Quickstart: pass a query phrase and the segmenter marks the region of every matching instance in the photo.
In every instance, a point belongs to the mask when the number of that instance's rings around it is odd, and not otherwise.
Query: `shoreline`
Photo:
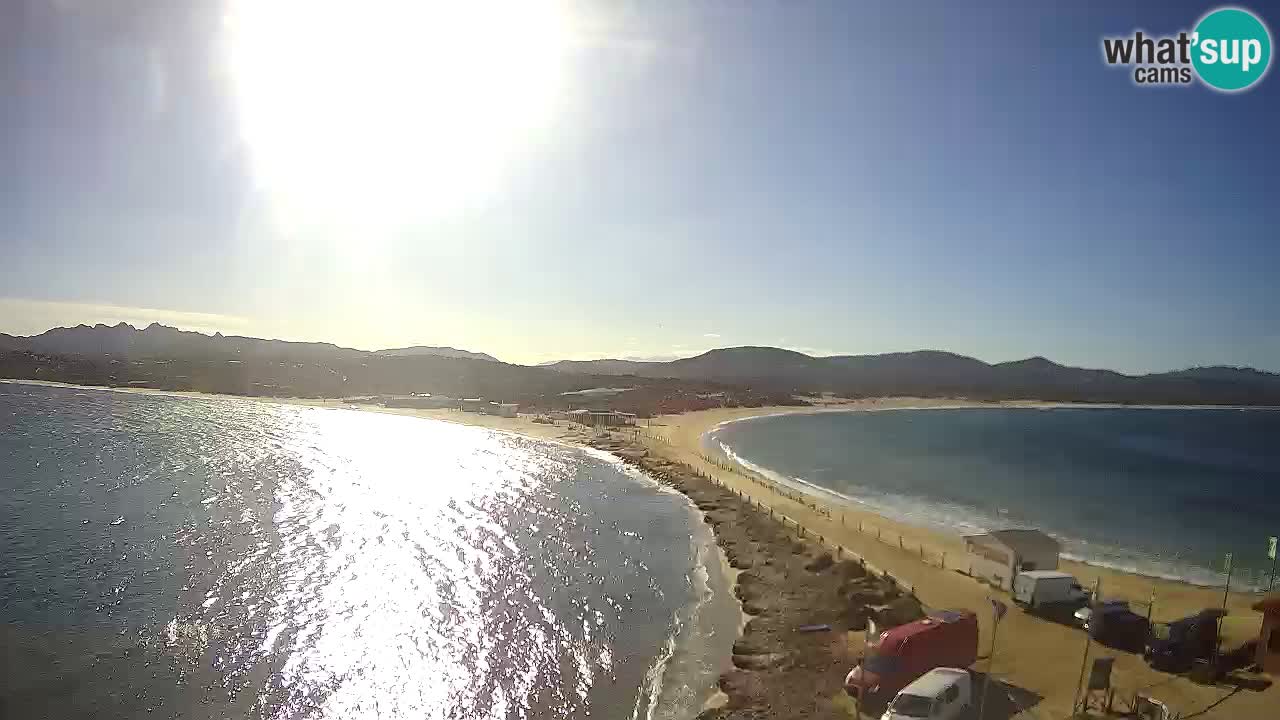
[[[875,500],[858,498],[799,478],[789,477],[779,472],[748,461],[722,445],[717,448],[703,447],[712,457],[711,462],[731,463],[739,471],[752,474],[767,482],[811,496],[846,511],[865,512],[875,514],[886,520],[914,528],[920,533],[932,533],[953,538],[966,535],[961,528],[941,523],[928,523],[896,515],[890,509],[877,505]],[[1075,555],[1065,546],[1060,554],[1061,560],[1086,566],[1135,576],[1143,579],[1165,581],[1216,590],[1222,587],[1221,579],[1215,582],[1199,581],[1192,577],[1169,572],[1147,571],[1123,560],[1109,561]],[[1252,587],[1235,591],[1243,595],[1262,595],[1264,591]],[[737,421],[731,421],[716,426],[701,437],[707,438],[718,429]],[[1244,577],[1236,577],[1233,585],[1239,589],[1244,585]],[[975,525],[972,532],[985,532]],[[1104,546],[1113,549],[1124,550],[1115,546]]]
[[[345,402],[341,399],[278,398],[136,388],[120,388],[78,385],[59,382],[0,378],[0,384],[25,385],[83,391],[95,391],[189,399],[246,401],[334,410],[345,410],[406,416],[486,429],[498,433],[532,439],[580,451],[606,456],[608,461],[643,475],[644,481],[678,495],[690,517],[690,521],[710,527],[705,511],[688,495],[637,467],[618,454],[595,445],[590,431],[566,425],[562,422],[556,425],[535,423],[527,417],[506,418],[444,409],[389,408],[378,405]],[[735,634],[732,640],[723,646],[726,665],[730,656],[730,646],[739,639],[750,616],[743,612],[741,602],[733,593],[739,571],[732,568],[712,529],[705,545],[714,556],[703,558],[703,567],[708,574],[719,574],[718,578],[707,577],[709,591],[717,596],[706,601],[709,606],[726,592],[732,603]],[[668,681],[680,682],[693,679],[679,674],[666,678],[673,657],[654,657],[656,665],[663,670],[658,677],[656,690],[646,684],[638,688],[637,705],[638,717],[643,719],[663,701]],[[687,717],[691,720],[697,714],[725,706],[730,698],[718,685],[719,671],[707,675],[697,674],[698,681],[707,680],[707,684],[694,692],[699,701]]]
[[[1100,409],[1153,410],[1245,410],[1280,411],[1280,406],[1202,405],[1129,405],[1109,403],[1089,403],[1024,400],[978,401],[943,401],[939,404],[931,404],[935,399],[922,398],[923,404],[899,405],[860,405],[858,401],[847,401],[841,404],[814,406],[778,406],[753,409],[766,411],[721,421],[707,428],[703,436],[730,424],[783,416],[834,413],[905,411],[921,410],[1004,409],[1076,409],[1081,410]],[[717,411],[703,410],[684,414],[689,415]],[[892,402],[903,398],[884,398],[871,401],[886,400]],[[666,415],[659,418],[679,418],[681,415]]]
[[[1066,403],[1031,400],[971,401],[962,399],[897,397],[831,401],[822,405],[716,409],[653,417],[654,426],[639,429],[662,442],[675,446],[676,452],[694,455],[707,466],[701,438],[721,427],[732,423],[797,414],[993,408],[1020,409],[1195,409],[1280,410],[1277,406],[1181,406]],[[445,409],[391,408],[371,404],[349,403],[337,398],[285,398],[232,395],[186,391],[81,385],[52,381],[0,378],[0,383],[202,399],[223,399],[414,416],[486,428],[579,447],[592,447],[591,431],[572,426],[538,424],[524,417],[504,418]],[[941,548],[948,545],[962,553],[958,537],[946,538],[950,533],[898,520],[865,506],[860,500],[815,486],[811,489],[791,488],[823,503],[841,503],[847,515],[856,513],[885,530],[931,542]],[[1198,584],[1185,579],[1084,561],[1063,555],[1064,564],[1084,568],[1076,577],[1095,579],[1088,569],[1096,570],[1098,578],[1113,574],[1147,581],[1217,592],[1221,597],[1220,586]],[[758,476],[756,471],[742,466],[735,458],[725,458],[741,472]],[[1233,592],[1232,596],[1251,597],[1257,593]]]
[[[806,571],[807,561],[826,556],[858,557],[868,568],[884,568],[928,608],[969,608],[980,614],[980,648],[991,646],[990,598],[1009,599],[949,567],[938,568],[935,551],[964,556],[958,538],[902,523],[867,510],[841,507],[833,514],[831,499],[777,488],[737,466],[711,463],[702,450],[701,436],[721,423],[768,415],[858,410],[954,407],[1043,407],[1047,404],[979,403],[904,398],[845,402],[837,406],[721,409],[655,418],[651,426],[598,439],[589,430],[452,411],[354,405],[335,400],[291,400],[226,396],[234,399],[401,414],[477,426],[608,452],[683,493],[713,528],[722,559],[740,574],[730,585],[744,611],[765,610],[748,617],[732,655],[733,668],[718,683],[725,696],[718,707],[709,702],[700,718],[730,718],[743,708],[775,707],[795,717],[795,703],[808,702],[817,717],[851,717],[852,708],[839,683],[865,642],[856,620],[863,607],[848,607],[828,575]],[[1012,610],[1001,624],[1000,647],[994,659],[978,662],[974,669],[992,672],[1013,703],[1055,716],[1069,714],[1079,671],[1081,632]],[[1090,657],[1115,657],[1114,685],[1123,693],[1147,691],[1184,714],[1205,711],[1204,717],[1265,717],[1280,699],[1280,690],[1237,693],[1230,687],[1201,685],[1149,669],[1140,657],[1091,643]],[[1104,598],[1128,598],[1143,609],[1153,589],[1159,594],[1154,619],[1167,620],[1222,603],[1222,591],[1064,560],[1061,566],[1087,585],[1101,577]],[[1249,608],[1256,595],[1233,593],[1229,598],[1230,615],[1224,625],[1224,651],[1244,637],[1256,637],[1260,617]],[[822,647],[788,630],[825,618],[835,619]],[[798,656],[808,671],[801,676],[792,671]],[[65,386],[77,389],[112,391],[109,387]],[[882,536],[859,531],[858,522]],[[845,714],[829,715],[823,711],[837,708]],[[837,580],[840,589],[852,581]]]
[[[989,597],[1009,603],[1008,595],[981,584],[956,570],[954,559],[965,557],[960,537],[897,521],[869,509],[834,502],[831,498],[796,491],[791,485],[779,488],[770,480],[727,460],[709,458],[703,448],[702,436],[722,424],[759,416],[820,412],[827,408],[754,408],[714,410],[659,418],[647,430],[646,447],[686,463],[796,519],[814,532],[887,570],[914,589],[922,601],[930,607],[965,607],[979,612],[983,648],[989,647],[991,637]],[[1064,664],[1046,662],[1046,654],[1062,654],[1062,648],[1079,648],[1081,632],[1014,611],[1007,616],[1001,627],[1013,625],[1014,632],[1001,630],[996,675],[1008,684],[1035,693],[1041,705],[1069,714],[1079,665],[1079,653],[1073,649],[1065,654],[1076,657],[1073,670]],[[1222,587],[1201,587],[1178,581],[1153,578],[1064,559],[1060,568],[1075,575],[1085,586],[1101,579],[1103,597],[1129,599],[1141,613],[1155,591],[1154,620],[1166,621],[1223,603]],[[1141,657],[1094,645],[1090,654],[1116,657],[1116,670],[1129,680],[1121,686],[1154,690],[1157,697],[1188,713],[1205,709],[1224,696],[1220,688],[1204,687],[1149,669]],[[1234,592],[1227,598],[1230,615],[1224,625],[1224,650],[1257,635],[1261,617],[1250,608],[1257,594]],[[840,410],[962,406],[954,402],[898,399],[843,405]],[[1221,717],[1251,717],[1242,700],[1234,713],[1224,710]],[[1248,693],[1250,704],[1268,693]]]
[[[879,517],[882,521],[914,530],[914,535],[937,536],[935,544],[959,546],[963,534],[959,528],[938,524],[929,524],[895,516],[888,509],[877,507],[874,500],[866,500],[797,478],[791,478],[772,469],[754,464],[721,447],[711,447],[704,441],[719,429],[735,423],[800,414],[814,414],[830,412],[878,412],[924,410],[948,410],[993,408],[1017,409],[1206,409],[1270,410],[1274,408],[1233,407],[1126,406],[1043,403],[1031,401],[1004,402],[991,404],[897,404],[900,399],[889,399],[896,404],[886,406],[822,408],[814,412],[776,408],[762,414],[754,414],[710,423],[694,418],[668,417],[673,425],[695,427],[701,431],[692,447],[685,443],[685,449],[691,449],[706,458],[705,453],[711,453],[711,463],[727,462],[736,470],[807,495],[818,501],[832,504],[849,513],[871,514]],[[1145,570],[1121,559],[1110,561],[1081,557],[1064,547],[1060,556],[1065,564],[1094,569],[1100,573],[1116,573],[1148,581],[1154,581],[1210,590],[1221,595],[1223,584],[1221,579],[1215,582],[1200,581],[1184,575]],[[1232,596],[1259,598],[1265,589],[1232,590]],[[1232,584],[1239,588],[1245,579],[1237,577]],[[1146,598],[1132,598],[1144,602]]]
[[[835,554],[813,535],[779,517],[761,511],[750,498],[683,463],[646,449],[623,434],[592,438],[592,446],[612,453],[650,478],[683,494],[712,530],[730,589],[738,605],[739,621],[730,656],[731,667],[719,676],[718,691],[704,704],[698,720],[745,717],[848,717],[828,714],[850,704],[842,689],[843,677],[862,646],[861,638],[870,602],[891,602],[897,610],[918,618],[921,611],[918,601],[892,582],[879,578],[848,555]],[[817,629],[806,631],[800,628],[817,625]]]

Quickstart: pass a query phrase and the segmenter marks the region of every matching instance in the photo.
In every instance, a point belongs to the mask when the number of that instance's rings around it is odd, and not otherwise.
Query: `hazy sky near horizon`
[[[1273,71],[1251,92],[1224,96],[1201,87],[1141,88],[1101,60],[1101,36],[1188,30],[1214,3],[1006,3],[695,0],[684,2],[300,0],[230,2],[18,0],[0,4],[0,332],[31,334],[55,325],[121,321],[374,348],[419,344],[452,345],[523,363],[565,358],[684,356],[722,345],[775,345],[821,354],[942,348],[996,362],[1040,354],[1068,364],[1141,371],[1238,363],[1280,371],[1280,202],[1276,202],[1280,80]],[[1265,21],[1280,22],[1280,9],[1257,5]]]

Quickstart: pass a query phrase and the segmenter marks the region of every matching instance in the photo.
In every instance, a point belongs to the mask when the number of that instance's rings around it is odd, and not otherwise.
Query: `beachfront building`
[[[1032,529],[1006,529],[983,534],[964,536],[969,565],[969,574],[1001,589],[1012,590],[1013,579],[1019,572],[1035,570],[1054,570],[1058,568],[1060,544],[1056,539],[1038,530]]]
[[[461,401],[447,396],[424,394],[415,394],[406,396],[384,396],[382,402],[385,407],[392,408],[396,407],[407,408],[442,409],[457,409]]]
[[[501,417],[507,417],[512,418],[517,417],[518,411],[518,404],[514,403],[495,403],[490,403],[489,413]]]
[[[590,427],[617,427],[634,426],[636,422],[636,415],[632,413],[627,413],[609,410],[592,410],[581,409],[569,411],[565,414],[570,421]]]
[[[487,401],[483,398],[467,398],[461,400],[461,410],[468,412],[473,412],[482,413],[486,411],[487,407]]]
[[[1274,592],[1267,595],[1252,607],[1263,614],[1263,621],[1257,644],[1256,662],[1263,672],[1273,675],[1280,675],[1280,592]]]

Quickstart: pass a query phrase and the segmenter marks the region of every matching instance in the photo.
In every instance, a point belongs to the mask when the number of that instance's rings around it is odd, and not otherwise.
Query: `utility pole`
[[[1089,654],[1091,635],[1091,629],[1095,623],[1101,619],[1090,614],[1090,628],[1085,631],[1085,642],[1079,677],[1073,702],[1073,713],[1077,712],[1080,696],[1080,689],[1083,684]],[[1093,593],[1091,597],[1095,610],[1100,606],[1100,589],[1101,579],[1099,576],[1095,581]]]
[[[1268,592],[1272,591],[1275,585],[1276,565],[1277,548],[1278,538],[1272,535],[1269,539],[1268,557],[1271,561],[1270,577],[1268,585]]]
[[[985,702],[991,679],[994,662],[998,629],[1001,620],[1007,610],[1007,606],[992,597],[990,601],[993,609],[993,623],[991,643],[988,661],[988,669],[985,676],[980,698],[977,720],[982,720],[985,707]]]
[[[1217,629],[1214,653],[1214,662],[1217,663],[1220,653],[1223,618],[1225,617],[1233,568],[1233,560],[1232,553],[1228,552],[1225,557],[1226,573],[1226,578],[1222,603],[1223,617],[1218,618],[1216,630]]]

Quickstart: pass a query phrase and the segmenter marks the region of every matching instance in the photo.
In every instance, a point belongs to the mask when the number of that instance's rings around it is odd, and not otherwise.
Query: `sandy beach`
[[[608,450],[688,495],[712,525],[729,564],[739,572],[735,591],[751,618],[735,651],[735,669],[722,678],[723,706],[706,711],[708,717],[854,717],[853,706],[840,683],[865,641],[854,609],[845,598],[849,584],[861,577],[849,558],[861,559],[871,569],[890,573],[899,585],[887,594],[910,593],[927,609],[966,608],[979,613],[981,630],[979,670],[995,677],[986,717],[1064,718],[1070,716],[1086,644],[1083,632],[1012,609],[1001,623],[995,657],[987,657],[993,625],[990,598],[1009,603],[1008,596],[963,574],[963,543],[958,537],[893,521],[849,503],[808,496],[781,487],[702,449],[702,435],[721,423],[759,415],[896,408],[981,406],[948,400],[903,398],[839,402],[822,407],[743,408],[712,410],[655,418],[633,431],[597,435],[579,426],[534,423],[530,417],[502,418],[448,410],[428,410],[348,404],[338,400],[246,399],[424,417]],[[1141,657],[1089,642],[1088,657],[1116,657],[1113,678],[1118,706],[1138,692],[1149,693],[1182,714],[1213,718],[1272,718],[1280,704],[1280,689],[1253,690],[1222,683],[1212,687],[1148,668]],[[1102,597],[1127,599],[1141,612],[1155,591],[1154,620],[1171,620],[1222,603],[1222,589],[1200,587],[1066,561],[1061,565],[1088,586],[1100,579]],[[1226,651],[1257,634],[1261,617],[1248,607],[1258,598],[1252,594],[1230,594],[1223,646]],[[828,623],[832,631],[809,634],[794,633],[795,626]]]
[[[1008,596],[955,571],[964,555],[962,539],[894,521],[843,502],[837,506],[825,498],[795,498],[789,489],[779,492],[749,471],[734,467],[726,458],[708,457],[702,447],[702,435],[723,422],[768,414],[920,407],[946,407],[975,405],[939,400],[901,398],[850,402],[826,408],[770,408],[714,410],[660,418],[644,431],[654,438],[647,443],[654,451],[687,464],[793,518],[829,543],[848,548],[911,586],[927,608],[968,608],[978,611],[982,620],[982,649],[990,648],[991,615],[989,597],[1008,602]],[[1063,717],[1070,714],[1084,645],[1083,632],[1013,610],[1002,623],[992,673],[1035,703],[1028,717]],[[1066,561],[1062,566],[1088,586],[1100,579],[1103,597],[1127,599],[1142,611],[1155,590],[1154,620],[1170,620],[1222,602],[1222,589],[1200,587]],[[1140,657],[1092,643],[1089,657],[1117,657],[1113,682],[1121,693],[1148,692],[1185,714],[1202,710],[1234,692],[1232,686],[1207,687],[1148,668]],[[1204,717],[1271,717],[1280,695],[1274,688],[1265,692],[1242,691],[1205,713]],[[1224,649],[1256,636],[1261,617],[1249,607],[1257,598],[1254,594],[1234,593],[1227,600],[1231,614],[1225,624]],[[987,670],[989,660],[981,660],[977,668]]]
[[[888,572],[912,590],[927,609],[968,608],[980,613],[982,658],[975,669],[990,672],[1005,685],[1002,716],[989,707],[987,717],[1059,718],[1070,716],[1086,637],[1079,630],[1013,610],[1002,620],[994,659],[986,658],[991,639],[990,597],[1009,603],[1008,596],[958,572],[964,552],[961,538],[897,522],[853,505],[797,494],[787,488],[775,488],[750,471],[733,465],[727,458],[708,456],[702,446],[702,435],[723,422],[762,415],[903,408],[1047,406],[1051,403],[974,403],[941,399],[892,398],[833,402],[825,406],[722,409],[659,417],[640,427],[634,438],[619,431],[602,440],[581,427],[532,423],[530,418],[500,418],[443,410],[360,408],[464,423],[570,443],[592,445],[616,452],[654,474],[680,479],[673,483],[705,510],[709,501],[722,516],[712,519],[722,549],[731,549],[739,542],[730,529],[738,522],[759,523],[759,504],[806,528],[803,540],[789,524],[790,534],[751,543],[757,558],[789,558],[796,550],[790,542],[807,543],[799,554],[807,560],[838,549],[861,556],[872,568]],[[1215,718],[1271,718],[1280,702],[1280,690],[1255,691],[1226,685],[1206,686],[1149,668],[1140,656],[1090,643],[1088,657],[1116,657],[1113,680],[1118,700],[1144,691],[1186,715]],[[1141,613],[1155,591],[1154,620],[1167,621],[1222,603],[1222,589],[1201,587],[1063,560],[1062,567],[1089,586],[1100,580],[1102,597],[1129,600]],[[831,693],[813,717],[852,717],[854,709],[838,685],[865,641],[860,631],[831,633],[825,656],[808,658],[808,678],[774,677],[775,681]],[[1231,613],[1224,625],[1224,650],[1256,637],[1261,617],[1249,607],[1258,597],[1249,593],[1232,593],[1226,602]],[[734,713],[752,703],[773,706],[765,699],[779,697],[755,686],[767,676],[766,671],[737,670],[758,675],[750,683],[735,674],[722,684],[730,696],[723,717],[753,717]],[[820,621],[840,609],[802,593],[787,593],[785,618],[797,624]],[[713,487],[751,498],[751,504],[708,500],[696,479],[714,478]],[[817,582],[833,591],[845,580],[826,576]],[[753,637],[749,623],[743,638]]]
[[[836,504],[826,497],[800,496],[789,488],[772,488],[768,481],[722,457],[709,456],[702,446],[702,436],[721,423],[760,415],[914,408],[967,407],[1045,407],[1053,403],[975,403],[941,399],[890,398],[858,401],[836,401],[825,406],[721,409],[658,417],[639,429],[636,445],[619,432],[603,443],[585,431],[566,426],[533,424],[528,418],[506,419],[444,411],[380,410],[478,425],[577,444],[592,444],[634,458],[636,447],[664,462],[659,473],[681,477],[680,466],[715,480],[715,484],[771,509],[806,528],[803,542],[812,543],[815,533],[828,552],[839,548],[863,558],[873,568],[891,573],[916,595],[927,609],[968,608],[980,613],[982,656],[975,669],[990,672],[1005,685],[1004,715],[988,707],[987,717],[1060,718],[1070,716],[1086,637],[1079,630],[1013,610],[1002,620],[994,660],[985,657],[990,646],[992,621],[990,597],[1009,603],[1009,596],[958,572],[964,553],[961,537],[901,523],[847,503]],[[1089,657],[1116,657],[1113,680],[1118,700],[1142,691],[1158,698],[1180,713],[1212,718],[1271,718],[1280,702],[1280,690],[1255,691],[1224,684],[1204,686],[1187,679],[1150,669],[1140,656],[1089,643]],[[1154,621],[1167,621],[1222,603],[1223,591],[1064,560],[1061,567],[1089,586],[1100,580],[1102,597],[1128,600],[1142,613],[1155,592]],[[866,640],[859,631],[833,642],[826,671],[811,666],[813,690],[833,690],[818,716],[852,717],[853,709],[838,683]],[[1224,650],[1257,636],[1261,616],[1250,608],[1258,597],[1250,593],[1230,593],[1227,603],[1230,614],[1224,624]],[[791,598],[786,603],[798,623],[802,617],[812,621],[834,610],[825,604]],[[786,556],[791,550],[784,544],[756,542],[753,548],[763,556]],[[719,522],[715,525],[722,548],[735,542]],[[762,511],[744,503],[736,511],[752,521]],[[736,679],[727,684],[731,701],[744,698]],[[826,578],[832,589],[843,581]],[[689,495],[699,504],[697,491]]]

